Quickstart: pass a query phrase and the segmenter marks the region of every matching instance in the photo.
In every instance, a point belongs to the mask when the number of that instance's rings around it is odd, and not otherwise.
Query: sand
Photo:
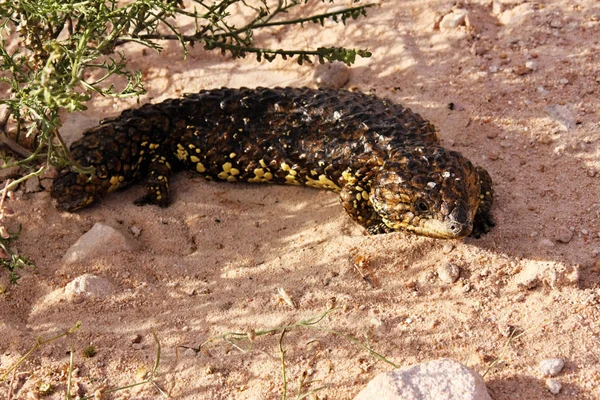
[[[41,384],[50,384],[55,390],[47,399],[64,399],[70,350],[74,349],[73,391],[84,395],[141,381],[152,368],[157,353],[152,331],[162,344],[156,384],[175,399],[277,399],[284,394],[278,334],[256,335],[253,343],[215,340],[197,352],[184,347],[198,348],[206,339],[229,332],[254,333],[319,316],[335,302],[336,308],[313,328],[297,327],[283,337],[288,397],[322,387],[311,399],[352,399],[375,374],[393,369],[354,343],[327,330],[352,335],[400,367],[448,356],[484,374],[495,360],[500,360],[484,375],[492,399],[600,399],[600,148],[599,144],[600,44],[600,8],[594,0],[533,2],[473,0],[461,4],[469,13],[464,23],[452,1],[384,1],[365,18],[347,24],[274,29],[257,35],[257,41],[273,47],[304,48],[330,44],[370,49],[374,55],[353,65],[346,88],[370,92],[408,106],[439,126],[444,145],[461,152],[489,171],[495,183],[494,230],[479,240],[444,241],[401,233],[369,236],[344,213],[335,193],[295,187],[212,183],[190,173],[180,173],[173,179],[171,208],[132,205],[145,189],[141,184],[111,195],[98,205],[74,214],[59,212],[51,206],[49,192],[27,193],[20,189],[5,206],[14,212],[6,223],[12,230],[22,223],[23,232],[15,247],[35,260],[37,268],[22,270],[20,281],[0,297],[0,372],[32,348],[37,338],[50,338],[81,322],[81,329],[36,351],[12,375],[12,398],[38,398]],[[132,68],[142,70],[148,92],[139,103],[155,102],[205,88],[249,86],[314,86],[314,66],[281,61],[257,63],[252,57],[235,60],[194,46],[185,62],[176,43],[167,43],[161,56],[135,46],[123,47]],[[61,259],[78,238],[98,222],[117,228],[142,246],[140,250],[118,252],[71,264]],[[99,120],[136,105],[135,99],[117,100],[95,97],[85,112],[67,115],[61,132],[69,141]],[[87,273],[109,280],[113,292],[97,298],[73,298],[64,294],[68,282]],[[541,359],[563,357],[566,366],[555,379],[563,385],[558,396],[550,393],[537,367]],[[113,399],[161,399],[157,386],[147,384],[105,395]],[[449,262],[459,268],[461,274],[453,284],[439,273]],[[0,397],[8,398],[9,384],[0,382]],[[85,358],[84,349],[92,344],[98,354]],[[293,300],[291,304],[282,299],[281,288]]]

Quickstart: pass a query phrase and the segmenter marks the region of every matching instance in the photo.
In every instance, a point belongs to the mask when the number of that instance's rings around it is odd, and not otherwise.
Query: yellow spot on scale
[[[255,177],[260,178],[264,176],[265,172],[262,168],[257,168],[253,170]]]
[[[222,165],[223,171],[228,174],[232,168],[232,163],[228,162]]]
[[[197,163],[196,166],[196,171],[200,173],[201,173],[205,172],[205,168],[203,164],[201,163]]]
[[[289,170],[289,174],[290,174],[294,176],[298,175],[297,174],[297,171],[292,169],[293,170]]]
[[[230,175],[230,176],[227,177],[227,181],[230,182],[236,182],[237,180],[235,176]]]
[[[272,173],[271,172],[267,172],[264,174],[264,178],[268,181],[270,181],[273,177]]]
[[[192,155],[193,156],[189,156],[191,157],[189,158],[191,162],[196,163],[197,163],[201,160],[196,156]]]
[[[230,152],[229,158],[231,158],[232,159],[236,157],[236,154],[232,152],[231,154]]]
[[[230,173],[232,175],[238,175],[240,173],[239,169],[235,168],[231,168]]]
[[[141,146],[145,147],[146,145],[147,147],[148,143],[149,142],[145,141],[141,143]]]
[[[367,192],[365,191],[363,191],[362,194],[363,199],[367,200],[368,198],[369,200],[369,196]]]
[[[181,144],[177,144],[177,152],[176,157],[181,161],[183,161],[187,159],[188,157],[188,153],[185,149]]]
[[[109,181],[111,185],[108,189],[108,192],[111,192],[119,188],[120,187],[120,183],[124,180],[124,177],[122,176],[112,176]]]
[[[288,171],[290,170],[290,166],[286,163],[285,162],[281,164],[281,169],[284,171]]]
[[[259,164],[260,164],[262,168],[267,168],[267,166],[263,159],[261,159],[260,161],[259,159]]]
[[[318,172],[314,170],[312,170],[310,171],[311,175],[315,176],[318,175]]]
[[[218,177],[219,178],[224,180],[228,178],[229,174],[228,173],[221,171],[223,172],[221,172],[217,175]]]
[[[197,154],[201,153],[201,150],[199,148],[195,148],[197,149],[195,150]]]
[[[159,148],[160,145],[155,143],[151,143],[149,146],[150,149],[155,149]]]
[[[347,170],[342,173],[342,177],[349,183],[353,183],[356,182],[356,177],[349,171]]]
[[[306,177],[307,180],[305,184],[310,187],[327,189],[332,190],[337,192],[341,191],[341,188],[327,177],[327,176],[323,174],[319,176],[319,180],[316,180],[309,177]]]
[[[357,201],[361,201],[362,199],[361,193],[357,193],[356,196]]]
[[[188,143],[188,148],[191,150],[195,149],[196,147],[195,145],[190,143],[189,145]]]

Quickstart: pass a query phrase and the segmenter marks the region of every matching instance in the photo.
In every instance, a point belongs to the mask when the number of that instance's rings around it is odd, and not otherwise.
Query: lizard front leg
[[[475,167],[479,178],[480,188],[480,201],[473,223],[473,229],[470,235],[478,239],[483,234],[487,233],[495,226],[495,222],[491,213],[491,207],[493,203],[493,197],[494,193],[493,189],[492,180],[490,176],[486,170],[480,167]]]

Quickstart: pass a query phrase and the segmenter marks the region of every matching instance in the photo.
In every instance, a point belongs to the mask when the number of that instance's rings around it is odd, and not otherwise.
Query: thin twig
[[[16,379],[17,368],[16,367],[13,371],[13,375],[10,383],[9,384],[9,391],[7,396],[7,400],[11,400],[12,398],[13,389],[14,383]]]
[[[288,331],[285,329],[283,329],[280,336],[279,343],[279,348],[281,364],[282,372],[283,387],[283,391],[282,400],[286,400],[287,398],[287,382],[285,364],[285,351],[283,348],[283,341],[285,334]]]
[[[4,187],[2,190],[0,200],[0,221],[2,221],[4,217],[4,203],[7,196],[8,191],[8,187],[11,182],[11,179],[7,179]]]
[[[26,359],[35,351],[42,346],[48,343],[59,339],[63,337],[71,334],[77,330],[81,327],[81,323],[77,322],[73,327],[60,334],[50,338],[46,339],[38,338],[35,345],[24,355],[20,359],[4,372],[0,377],[0,382],[3,382],[10,373],[14,370]]]

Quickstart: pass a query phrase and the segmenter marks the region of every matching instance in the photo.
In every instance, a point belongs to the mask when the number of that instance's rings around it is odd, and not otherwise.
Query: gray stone
[[[348,83],[350,76],[350,70],[348,66],[341,62],[334,62],[332,63],[318,64],[315,68],[313,78],[318,87],[323,88],[328,88],[339,89]]]
[[[572,239],[574,235],[574,232],[570,229],[564,226],[562,226],[557,230],[555,238],[557,242],[564,243],[569,243]]]
[[[455,361],[448,359],[442,359],[423,363],[389,372],[378,374],[353,400],[378,400],[382,399],[391,400],[491,400],[481,376],[467,367]]]
[[[103,255],[110,254],[121,251],[135,251],[141,246],[131,238],[125,235],[118,230],[102,223],[96,223],[92,228],[78,239],[76,243],[69,248],[63,257],[63,261],[67,263],[79,262]]]
[[[574,128],[576,124],[575,118],[572,113],[570,109],[562,105],[550,105],[545,108],[546,113],[552,118],[561,124],[563,129],[567,131]]]
[[[538,368],[539,373],[544,376],[548,376],[553,377],[557,375],[561,372],[564,367],[564,360],[561,358],[552,358],[550,359],[545,359],[540,362]]]
[[[112,283],[106,279],[92,274],[84,274],[74,279],[66,285],[65,290],[67,297],[75,299],[92,298],[101,298],[106,297],[112,294],[114,290]]]

